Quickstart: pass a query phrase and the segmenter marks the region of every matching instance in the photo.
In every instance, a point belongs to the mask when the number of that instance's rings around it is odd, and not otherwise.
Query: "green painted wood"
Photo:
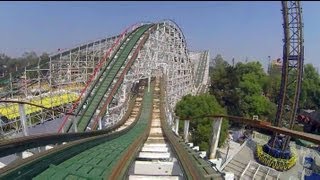
[[[56,166],[50,165],[48,169],[47,169],[36,177],[33,179],[75,179],[79,178],[90,179],[103,179],[109,174],[113,167],[122,156],[122,155],[128,148],[138,135],[142,134],[147,128],[148,121],[151,119],[152,104],[153,96],[153,88],[148,94],[147,89],[149,88],[145,88],[145,94],[143,100],[142,109],[141,114],[137,123],[132,129],[125,134],[117,138],[102,143],[78,154],[74,157],[70,158]]]
[[[77,130],[81,132],[85,131],[88,125],[96,110],[99,106],[104,96],[110,87],[112,83],[113,80],[119,71],[122,66],[124,66],[124,63],[130,53],[140,38],[152,25],[144,25],[139,28],[126,43],[122,44],[122,48],[119,49],[117,61],[108,69],[106,69],[106,72],[102,78],[103,78],[100,84],[101,85],[97,87],[96,93],[92,96],[91,96],[89,101],[88,102],[87,107],[83,112],[83,116],[79,118]]]

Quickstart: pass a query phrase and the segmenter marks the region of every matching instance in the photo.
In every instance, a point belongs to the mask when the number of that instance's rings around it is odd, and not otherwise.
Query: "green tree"
[[[210,70],[211,84],[210,89],[210,93],[215,96],[217,100],[221,106],[226,108],[229,115],[240,115],[239,108],[239,102],[240,98],[238,94],[239,75],[238,77],[235,70],[233,66],[231,66],[224,60],[223,59],[221,55],[217,55],[214,59],[213,67]]]
[[[250,62],[248,63],[238,63],[235,68],[240,80],[239,85],[239,92],[241,100],[240,101],[240,109],[241,115],[250,118],[254,115],[258,115],[260,119],[269,119],[271,122],[274,118],[276,105],[272,102],[270,100],[266,95],[266,91],[267,83],[272,82],[268,78],[267,74],[263,70],[261,63],[257,62]]]
[[[229,65],[228,63],[220,58],[216,58],[218,62],[211,70],[211,93],[216,97],[218,101],[221,106],[226,108],[229,115],[242,116],[250,118],[254,115],[258,115],[262,119],[268,118],[270,121],[274,119],[276,109],[276,105],[267,96],[269,91],[270,83],[274,83],[264,71],[261,63],[257,62],[250,62],[246,63],[238,62],[234,67]],[[278,91],[274,97],[275,100],[278,95]],[[240,125],[237,123],[232,123],[235,125]]]
[[[300,98],[300,107],[306,109],[313,109],[318,110],[320,105],[320,77],[317,71],[312,64],[306,64],[304,67],[304,71],[302,85],[301,93]]]
[[[197,96],[193,96],[189,95],[185,96],[176,104],[175,113],[180,119],[187,119],[191,117],[195,117],[203,115],[226,114],[225,109],[221,107],[214,96],[207,94]],[[200,146],[200,150],[208,150],[209,144],[208,145],[211,132],[211,125],[212,121],[207,118],[203,118],[199,119],[195,119],[190,122],[190,131],[192,135],[191,139],[196,145]],[[225,141],[227,137],[228,121],[224,120],[222,124],[221,132],[219,142],[220,147]]]
[[[253,73],[259,78],[259,79],[265,76],[266,76],[266,74],[263,69],[262,64],[258,61],[255,61],[246,63],[238,62],[235,67],[237,73],[241,78],[244,74]]]
[[[246,95],[257,94],[261,94],[262,92],[262,87],[259,81],[260,79],[256,74],[252,72],[253,73],[249,73],[242,75],[241,80],[239,84],[239,88],[241,89],[242,93],[244,93]]]
[[[265,77],[265,80],[263,84],[263,90],[264,94],[268,97],[270,101],[276,104],[278,104],[278,98],[280,89],[281,77],[281,66],[274,64],[270,64],[268,70],[268,76]]]

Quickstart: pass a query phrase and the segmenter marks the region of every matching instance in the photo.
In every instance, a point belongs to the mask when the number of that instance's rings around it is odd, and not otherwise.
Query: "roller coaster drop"
[[[169,84],[167,88],[168,94],[167,101],[168,107],[173,108],[178,99],[188,92],[192,92],[190,73],[190,63],[187,57],[187,53],[183,35],[180,29],[172,21],[167,21],[156,25],[156,33],[151,33],[149,39],[150,39],[140,51],[143,55],[140,54],[136,64],[135,64],[127,77],[123,82],[133,81],[142,77],[151,77],[153,71],[148,70],[146,73],[144,66],[158,68],[160,67],[169,72],[168,79]],[[274,126],[292,128],[295,120],[298,106],[303,70],[304,49],[303,44],[302,27],[303,29],[300,2],[296,1],[283,1],[282,5],[284,36],[283,57],[282,72],[281,87],[277,112]],[[293,151],[289,149],[290,136],[283,137],[276,132],[269,142],[262,146],[257,146],[256,157],[259,162],[278,170],[286,170],[292,167],[296,161],[296,157]],[[148,57],[152,60],[145,65],[140,60],[141,57]],[[177,44],[178,49],[172,49],[168,40]],[[119,88],[126,92],[129,86],[123,85]],[[183,73],[180,73],[180,69],[176,67],[176,64],[180,64]],[[155,61],[158,59],[170,59],[170,61]],[[168,71],[170,67],[175,67],[174,70]],[[170,53],[165,53],[173,51],[175,56]],[[160,74],[156,70],[154,75]],[[154,43],[160,44],[160,46],[155,46]],[[173,34],[173,38],[167,35]],[[119,97],[122,91],[119,91],[118,95]],[[168,65],[162,67],[163,63]],[[132,75],[140,76],[134,78]],[[179,78],[174,78],[180,74]],[[62,54],[59,56],[61,61]],[[185,81],[180,82],[181,78]],[[81,47],[78,48],[80,53]],[[168,57],[166,58],[158,58],[160,57]],[[70,57],[71,60],[71,52]]]

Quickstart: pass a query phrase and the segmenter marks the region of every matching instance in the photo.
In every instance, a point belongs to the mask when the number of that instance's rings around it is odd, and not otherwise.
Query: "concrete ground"
[[[298,159],[296,165],[289,170],[284,172],[279,172],[273,169],[261,165],[255,160],[254,155],[255,148],[257,143],[261,144],[265,144],[269,137],[261,134],[257,135],[253,139],[248,141],[246,144],[237,154],[233,156],[232,160],[227,164],[223,170],[234,173],[236,179],[240,179],[241,174],[243,179],[253,179],[254,175],[256,177],[254,179],[277,179],[277,175],[281,180],[300,180],[303,169],[303,165],[302,167],[304,157],[311,154],[315,157],[317,165],[320,162],[317,162],[317,158],[320,159],[319,152],[313,152],[314,150],[298,146],[293,142],[291,142],[291,146],[295,147],[298,155]]]

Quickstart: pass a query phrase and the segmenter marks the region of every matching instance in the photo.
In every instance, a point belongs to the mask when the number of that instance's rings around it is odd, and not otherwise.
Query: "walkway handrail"
[[[250,160],[247,165],[245,169],[243,171],[240,176],[240,180],[242,178],[249,167],[251,162],[251,160]]]
[[[8,140],[2,141],[0,143],[0,157],[3,157],[17,152],[21,152],[27,149],[34,148],[50,144],[54,144],[58,143],[74,141],[77,140],[94,136],[96,136],[108,133],[116,129],[122,125],[129,116],[132,108],[133,108],[135,98],[132,98],[132,99],[129,104],[128,110],[121,120],[115,125],[111,127],[101,130],[94,131],[88,132],[66,133],[60,134],[62,133],[50,133],[38,135],[34,135],[23,137],[16,138]]]
[[[220,170],[223,170],[227,165],[233,158],[233,157],[239,153],[247,143],[248,142],[248,138],[247,140],[244,140],[246,141],[242,144],[241,145],[232,156],[231,156],[227,159],[226,160],[222,165],[221,164]]]
[[[203,118],[226,118],[230,120],[248,124],[255,127],[264,129],[283,134],[288,135],[293,137],[302,139],[318,144],[320,144],[320,136],[314,134],[296,131],[285,128],[273,126],[268,124],[268,122],[264,121],[259,121],[241,117],[225,115],[202,115],[200,116],[191,117],[181,118],[178,119],[182,120],[193,120]]]

